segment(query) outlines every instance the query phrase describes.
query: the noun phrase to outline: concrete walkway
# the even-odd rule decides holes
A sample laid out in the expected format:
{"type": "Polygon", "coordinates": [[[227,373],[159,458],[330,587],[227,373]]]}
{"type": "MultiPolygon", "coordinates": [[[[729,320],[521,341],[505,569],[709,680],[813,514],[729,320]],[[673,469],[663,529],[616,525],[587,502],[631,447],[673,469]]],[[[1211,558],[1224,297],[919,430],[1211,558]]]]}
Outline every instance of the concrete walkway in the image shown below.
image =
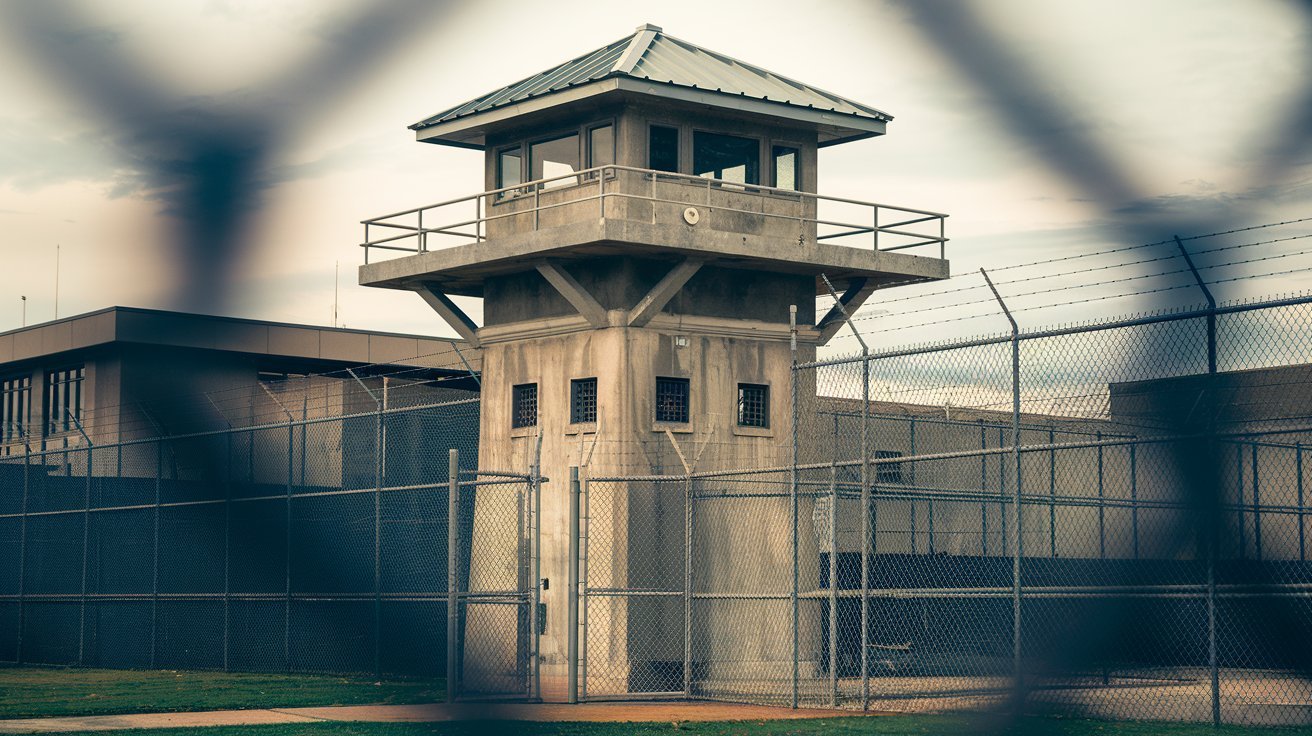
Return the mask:
{"type": "Polygon", "coordinates": [[[479,703],[318,707],[95,716],[0,720],[0,734],[24,734],[211,726],[239,726],[304,723],[317,721],[362,722],[428,722],[494,720],[569,722],[671,722],[803,719],[861,715],[860,712],[783,708],[722,703],[700,703],[672,702],[668,703],[507,704],[479,703]]]}

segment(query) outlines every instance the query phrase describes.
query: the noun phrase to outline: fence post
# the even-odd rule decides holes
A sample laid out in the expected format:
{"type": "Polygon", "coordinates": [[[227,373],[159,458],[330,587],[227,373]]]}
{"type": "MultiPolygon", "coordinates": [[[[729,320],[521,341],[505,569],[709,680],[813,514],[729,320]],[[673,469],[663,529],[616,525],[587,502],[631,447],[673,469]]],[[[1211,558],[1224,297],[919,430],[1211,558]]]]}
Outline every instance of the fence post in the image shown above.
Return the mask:
{"type": "Polygon", "coordinates": [[[91,490],[92,482],[92,448],[88,439],[88,446],[85,453],[85,468],[86,476],[84,490],[82,552],[80,597],[78,662],[80,666],[85,665],[85,653],[89,560],[91,490]]]}
{"type": "Polygon", "coordinates": [[[541,435],[539,434],[533,463],[531,467],[531,476],[529,486],[531,496],[529,500],[530,516],[529,534],[530,574],[532,589],[530,602],[529,629],[530,640],[529,644],[530,672],[529,694],[531,699],[540,699],[540,659],[539,644],[541,632],[539,628],[541,601],[540,536],[541,493],[541,435]]]}
{"type": "Polygon", "coordinates": [[[870,454],[869,436],[870,372],[870,360],[867,352],[862,358],[862,372],[863,376],[861,441],[862,445],[862,462],[860,467],[861,501],[861,586],[860,611],[861,627],[861,703],[863,712],[869,708],[870,691],[869,670],[869,570],[873,546],[871,516],[871,490],[869,468],[870,454]]]}
{"type": "Polygon", "coordinates": [[[692,649],[691,637],[692,633],[692,605],[692,571],[693,509],[694,499],[692,474],[686,474],[685,480],[684,558],[683,643],[683,690],[685,698],[691,698],[692,667],[691,663],[692,649]]]}
{"type": "MultiPolygon", "coordinates": [[[[293,515],[292,510],[293,491],[292,461],[289,455],[288,460],[284,499],[285,512],[284,537],[284,617],[283,647],[284,663],[288,671],[294,670],[290,653],[290,631],[292,584],[292,547],[293,515]]],[[[249,477],[251,482],[255,483],[254,465],[255,443],[256,433],[252,430],[249,435],[248,458],[249,477]]]]}
{"type": "MultiPolygon", "coordinates": [[[[373,665],[375,677],[381,680],[381,636],[382,632],[381,619],[381,495],[384,479],[384,460],[386,452],[386,434],[384,423],[383,404],[379,402],[375,418],[375,482],[373,512],[373,626],[374,630],[373,665]]],[[[384,376],[384,396],[386,396],[387,378],[384,376]]],[[[289,430],[289,439],[293,436],[289,430]]]]}
{"type": "Polygon", "coordinates": [[[1013,665],[1016,706],[1018,714],[1023,706],[1024,680],[1022,666],[1022,628],[1021,611],[1022,597],[1021,562],[1023,553],[1021,456],[1020,452],[1021,438],[1020,409],[1020,360],[1018,324],[985,270],[981,267],[980,272],[988,285],[1010,325],[1012,353],[1012,454],[1014,466],[1013,477],[1014,542],[1012,563],[1013,645],[1013,665]]]}
{"type": "Polygon", "coordinates": [[[162,485],[163,465],[163,449],[164,439],[156,439],[156,461],[154,491],[152,565],[151,630],[150,669],[156,669],[158,650],[158,613],[159,579],[160,523],[160,511],[162,485]]]}
{"type": "Polygon", "coordinates": [[[795,709],[799,704],[799,622],[798,599],[799,571],[798,525],[799,521],[798,490],[798,444],[799,440],[798,423],[798,385],[797,336],[797,305],[790,305],[790,346],[791,352],[790,395],[792,427],[792,452],[790,474],[790,516],[792,565],[790,597],[791,615],[791,652],[792,656],[790,706],[795,709]]]}
{"type": "Polygon", "coordinates": [[[24,440],[24,460],[23,487],[20,522],[19,559],[18,601],[18,620],[15,661],[20,665],[23,661],[23,633],[25,622],[26,608],[25,604],[26,588],[26,567],[27,529],[30,486],[31,447],[25,435],[24,440]]]}
{"type": "Polygon", "coordinates": [[[569,525],[567,591],[567,703],[574,704],[578,702],[578,609],[579,601],[578,597],[580,552],[579,547],[579,504],[580,492],[578,466],[570,466],[569,471],[569,525]]]}
{"type": "Polygon", "coordinates": [[[224,432],[225,444],[224,481],[225,491],[224,513],[224,613],[223,636],[223,663],[224,671],[230,670],[230,629],[231,623],[230,606],[231,584],[231,543],[232,531],[231,526],[232,504],[232,432],[224,432]]]}
{"type": "Polygon", "coordinates": [[[449,451],[448,469],[447,569],[446,698],[447,702],[455,702],[458,686],[458,636],[459,606],[458,561],[459,547],[458,543],[459,517],[459,450],[452,447],[449,451]]]}
{"type": "Polygon", "coordinates": [[[828,574],[829,602],[828,620],[829,630],[828,652],[830,683],[830,706],[836,708],[838,701],[837,647],[838,627],[837,604],[838,569],[837,565],[838,553],[836,525],[837,521],[836,507],[838,502],[836,474],[836,465],[831,463],[829,489],[829,508],[828,512],[829,538],[828,574]]]}

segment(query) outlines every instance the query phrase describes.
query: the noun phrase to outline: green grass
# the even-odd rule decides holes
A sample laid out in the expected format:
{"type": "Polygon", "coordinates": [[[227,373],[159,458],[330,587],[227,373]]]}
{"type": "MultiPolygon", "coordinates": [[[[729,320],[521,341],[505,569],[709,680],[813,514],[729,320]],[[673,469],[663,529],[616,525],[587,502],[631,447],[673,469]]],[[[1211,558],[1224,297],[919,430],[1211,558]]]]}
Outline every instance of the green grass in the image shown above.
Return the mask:
{"type": "Polygon", "coordinates": [[[35,717],[233,709],[389,703],[394,704],[442,701],[445,696],[442,680],[375,681],[357,677],[177,671],[136,671],[26,667],[0,668],[0,719],[35,717]]]}
{"type": "Polygon", "coordinates": [[[878,717],[708,723],[615,723],[552,723],[494,722],[406,724],[319,723],[269,726],[117,731],[114,736],[429,736],[474,736],[484,734],[522,734],[526,736],[731,736],[739,734],[758,736],[954,736],[961,734],[1006,734],[1018,736],[1246,736],[1292,734],[1291,730],[1232,727],[1214,729],[1210,726],[1151,723],[1135,723],[1037,718],[1024,720],[1017,724],[990,722],[958,716],[878,717]]]}

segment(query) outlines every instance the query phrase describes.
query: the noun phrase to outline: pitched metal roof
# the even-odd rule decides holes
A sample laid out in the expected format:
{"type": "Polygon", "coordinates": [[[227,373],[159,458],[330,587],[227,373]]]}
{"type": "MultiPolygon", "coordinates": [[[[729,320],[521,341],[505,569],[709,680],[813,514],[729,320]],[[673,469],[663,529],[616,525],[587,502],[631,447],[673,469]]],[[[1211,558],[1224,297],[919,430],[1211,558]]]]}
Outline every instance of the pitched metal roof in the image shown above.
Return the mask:
{"type": "Polygon", "coordinates": [[[638,28],[633,34],[579,57],[449,109],[409,127],[417,130],[486,112],[564,90],[612,78],[624,78],[782,105],[779,114],[787,115],[787,107],[813,112],[835,113],[850,119],[884,122],[893,118],[879,110],[667,35],[659,27],[648,24],[638,28]]]}

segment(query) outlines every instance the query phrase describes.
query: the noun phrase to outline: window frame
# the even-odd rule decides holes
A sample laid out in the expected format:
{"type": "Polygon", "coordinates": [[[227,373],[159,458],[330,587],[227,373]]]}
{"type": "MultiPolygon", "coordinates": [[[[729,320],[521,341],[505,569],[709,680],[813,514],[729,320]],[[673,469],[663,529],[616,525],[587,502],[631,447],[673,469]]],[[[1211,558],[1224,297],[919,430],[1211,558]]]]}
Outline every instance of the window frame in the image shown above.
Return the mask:
{"type": "Polygon", "coordinates": [[[514,384],[511,388],[511,396],[510,417],[512,430],[531,429],[539,426],[540,418],[540,391],[538,382],[530,382],[521,384],[514,384]],[[532,389],[532,415],[531,422],[524,419],[524,414],[521,410],[522,392],[532,389]]]}
{"type": "Polygon", "coordinates": [[[771,418],[770,385],[763,383],[737,382],[737,426],[742,428],[765,429],[771,429],[771,418]],[[761,423],[745,423],[744,405],[745,390],[758,390],[762,391],[761,406],[761,423]]]}
{"type": "Polygon", "coordinates": [[[487,147],[495,151],[493,178],[494,190],[506,188],[501,167],[501,154],[517,150],[520,162],[520,178],[518,184],[492,198],[494,206],[526,195],[537,189],[544,191],[565,190],[592,181],[592,177],[580,175],[574,184],[564,184],[546,189],[526,185],[532,180],[531,149],[533,145],[548,142],[572,135],[578,136],[580,170],[591,168],[590,134],[592,130],[608,126],[612,128],[612,159],[616,156],[618,141],[618,120],[614,116],[606,118],[596,118],[576,126],[555,129],[551,132],[515,141],[507,141],[500,145],[487,147]]]}
{"type": "Polygon", "coordinates": [[[683,146],[684,132],[683,126],[677,123],[647,120],[646,151],[646,169],[662,173],[675,174],[686,174],[684,164],[684,150],[683,146]],[[675,131],[675,170],[658,169],[652,165],[652,153],[651,136],[653,128],[663,128],[675,131]]]}
{"type": "Polygon", "coordinates": [[[80,426],[85,404],[85,391],[86,369],[85,364],[76,364],[44,371],[43,390],[44,436],[50,437],[73,432],[80,426]],[[77,378],[52,380],[54,376],[76,372],[77,378]],[[52,410],[58,397],[61,411],[57,417],[52,416],[52,410]],[[75,396],[70,399],[68,393],[70,383],[75,387],[75,396]],[[54,390],[56,386],[64,388],[57,395],[54,390]]]}
{"type": "Polygon", "coordinates": [[[687,425],[691,423],[692,414],[691,407],[691,383],[689,378],[673,376],[661,376],[657,375],[653,383],[653,412],[654,422],[661,424],[687,425]],[[675,416],[682,416],[682,419],[662,418],[661,389],[662,382],[668,382],[683,386],[682,398],[683,404],[680,412],[675,416]]]}
{"type": "Polygon", "coordinates": [[[599,403],[598,380],[596,376],[592,377],[575,378],[570,380],[570,415],[569,424],[576,425],[596,424],[599,413],[599,403]],[[578,398],[579,394],[578,389],[582,386],[591,384],[591,418],[585,418],[579,410],[578,398]]]}
{"type": "MultiPolygon", "coordinates": [[[[549,187],[541,183],[524,188],[527,192],[536,189],[543,191],[549,191],[562,190],[579,185],[583,177],[577,173],[588,167],[583,165],[586,153],[585,128],[565,129],[552,134],[545,135],[526,140],[524,144],[523,168],[525,172],[524,182],[537,181],[533,176],[533,164],[532,151],[534,146],[549,143],[573,136],[576,140],[576,146],[579,159],[579,167],[574,174],[575,180],[574,184],[559,184],[549,187]]],[[[559,180],[564,182],[566,175],[562,175],[559,180]]]]}
{"type": "Polygon", "coordinates": [[[524,142],[514,145],[507,145],[494,148],[494,190],[504,189],[508,187],[515,187],[501,192],[495,198],[498,202],[515,197],[522,193],[522,186],[525,181],[525,171],[526,153],[524,149],[524,142]],[[503,156],[512,151],[516,152],[519,163],[518,181],[514,184],[506,185],[502,163],[503,156]]]}
{"type": "Polygon", "coordinates": [[[720,185],[750,191],[762,186],[770,186],[761,183],[761,163],[765,155],[769,153],[770,142],[765,135],[744,135],[737,131],[728,131],[698,127],[694,127],[690,129],[688,152],[688,175],[694,177],[701,178],[695,171],[695,155],[696,137],[698,133],[737,138],[755,141],[757,145],[757,182],[753,183],[749,182],[740,183],[727,181],[722,179],[711,179],[711,181],[720,183],[720,185]]]}
{"type": "Polygon", "coordinates": [[[802,189],[802,146],[788,141],[770,139],[767,143],[769,152],[771,187],[775,189],[783,189],[791,193],[800,193],[802,189]],[[793,176],[794,181],[791,190],[780,186],[777,180],[776,149],[788,149],[794,152],[795,158],[793,176]]]}
{"type": "Polygon", "coordinates": [[[583,159],[584,164],[583,169],[589,169],[594,168],[599,165],[616,165],[617,137],[617,128],[616,123],[612,120],[595,122],[584,126],[582,144],[585,149],[583,159]],[[611,128],[610,162],[606,164],[596,164],[594,158],[594,150],[592,137],[593,132],[603,128],[611,128]]]}
{"type": "Polygon", "coordinates": [[[0,377],[0,445],[20,441],[29,437],[32,412],[32,376],[26,373],[0,377]],[[10,416],[11,410],[19,416],[10,416]]]}

